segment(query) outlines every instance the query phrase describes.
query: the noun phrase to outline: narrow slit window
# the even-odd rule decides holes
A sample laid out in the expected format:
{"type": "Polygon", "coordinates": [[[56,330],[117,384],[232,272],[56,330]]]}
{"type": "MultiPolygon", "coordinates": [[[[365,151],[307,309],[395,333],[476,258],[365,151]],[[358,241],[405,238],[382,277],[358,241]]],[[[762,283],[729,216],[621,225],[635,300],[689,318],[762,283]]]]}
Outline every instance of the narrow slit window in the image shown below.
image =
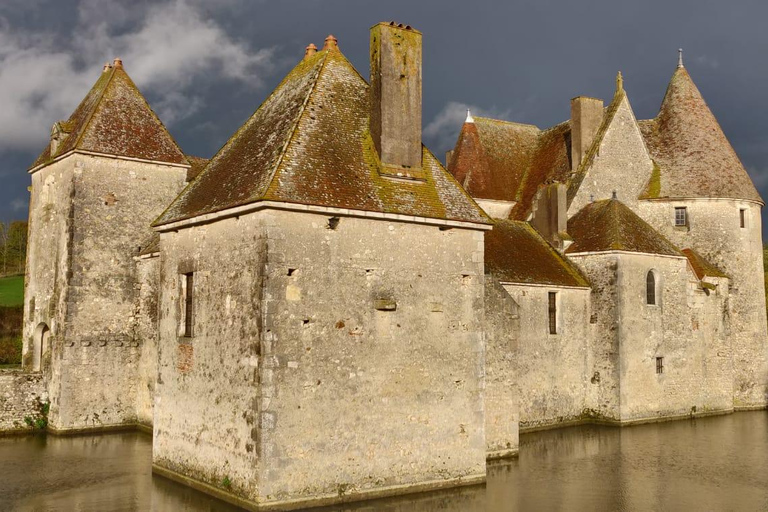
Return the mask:
{"type": "Polygon", "coordinates": [[[194,317],[194,273],[184,274],[184,314],[183,335],[186,337],[192,337],[193,333],[194,317]]]}
{"type": "Polygon", "coordinates": [[[658,374],[662,374],[664,370],[663,361],[663,357],[656,357],[656,373],[658,374]]]}
{"type": "Polygon", "coordinates": [[[741,209],[739,210],[740,216],[740,227],[742,228],[746,228],[746,211],[745,209],[741,209]]]}
{"type": "Polygon", "coordinates": [[[557,292],[548,292],[548,303],[549,325],[549,334],[557,334],[557,292]]]}
{"type": "Polygon", "coordinates": [[[675,207],[675,226],[688,226],[687,211],[687,207],[675,207]]]}
{"type": "Polygon", "coordinates": [[[649,271],[647,274],[646,283],[647,288],[647,292],[646,296],[648,305],[656,305],[656,281],[655,276],[653,271],[649,271]]]}

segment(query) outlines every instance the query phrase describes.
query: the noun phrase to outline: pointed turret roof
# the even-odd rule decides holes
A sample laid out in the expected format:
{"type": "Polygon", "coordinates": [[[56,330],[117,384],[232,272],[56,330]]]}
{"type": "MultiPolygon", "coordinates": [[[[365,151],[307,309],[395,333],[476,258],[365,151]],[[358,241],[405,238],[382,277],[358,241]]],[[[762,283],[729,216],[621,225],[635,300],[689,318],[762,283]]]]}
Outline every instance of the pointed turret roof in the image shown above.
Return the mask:
{"type": "Polygon", "coordinates": [[[625,205],[616,199],[609,199],[589,203],[568,221],[568,233],[575,241],[567,250],[567,254],[591,252],[624,251],[675,256],[683,256],[680,250],[625,205]]]}
{"type": "Polygon", "coordinates": [[[734,198],[762,201],[744,167],[684,66],[680,64],[676,69],[669,84],[658,115],[653,121],[640,123],[650,152],[659,167],[659,171],[653,178],[642,198],[670,197],[675,198],[734,198]]]}
{"type": "Polygon", "coordinates": [[[369,86],[334,44],[327,44],[327,49],[305,57],[286,77],[257,110],[219,151],[196,179],[195,178],[154,224],[161,225],[260,201],[271,201],[480,223],[491,222],[432,154],[424,147],[422,158],[422,179],[405,180],[385,177],[368,128],[369,86]]]}
{"type": "Polygon", "coordinates": [[[77,150],[177,164],[188,165],[186,158],[174,140],[125,71],[120,60],[116,58],[114,66],[106,66],[95,84],[67,121],[56,123],[53,129],[59,131],[59,140],[54,152],[50,143],[35,161],[32,168],[42,165],[73,150],[77,150]]]}

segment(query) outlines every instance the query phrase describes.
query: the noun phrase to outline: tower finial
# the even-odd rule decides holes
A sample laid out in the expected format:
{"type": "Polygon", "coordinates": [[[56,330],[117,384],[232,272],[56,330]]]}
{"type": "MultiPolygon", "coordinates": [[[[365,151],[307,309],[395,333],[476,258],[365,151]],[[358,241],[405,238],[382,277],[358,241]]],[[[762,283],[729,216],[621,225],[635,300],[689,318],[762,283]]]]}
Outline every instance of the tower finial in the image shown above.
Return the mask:
{"type": "Polygon", "coordinates": [[[465,122],[466,123],[474,123],[474,118],[472,117],[470,109],[467,109],[467,116],[465,122]]]}
{"type": "Polygon", "coordinates": [[[621,72],[620,70],[617,74],[616,81],[616,91],[618,92],[623,91],[623,77],[621,72]]]}
{"type": "Polygon", "coordinates": [[[684,67],[683,62],[683,49],[681,48],[679,49],[678,50],[678,68],[682,68],[684,67]]]}

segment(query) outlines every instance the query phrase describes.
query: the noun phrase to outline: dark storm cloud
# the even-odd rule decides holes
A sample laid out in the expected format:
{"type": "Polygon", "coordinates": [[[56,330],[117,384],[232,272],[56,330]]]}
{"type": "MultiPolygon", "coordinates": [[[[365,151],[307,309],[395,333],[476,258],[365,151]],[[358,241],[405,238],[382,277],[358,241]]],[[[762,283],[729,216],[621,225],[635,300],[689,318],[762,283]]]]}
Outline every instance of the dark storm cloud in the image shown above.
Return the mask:
{"type": "Polygon", "coordinates": [[[0,171],[5,186],[0,189],[0,218],[24,217],[29,177],[24,170],[42,148],[52,122],[68,116],[96,78],[101,63],[120,52],[127,69],[186,152],[210,157],[248,116],[297,61],[310,41],[321,47],[325,35],[334,33],[342,50],[365,77],[368,71],[368,29],[374,22],[393,19],[414,25],[424,34],[424,140],[438,156],[452,146],[467,107],[484,114],[547,127],[568,118],[570,97],[582,94],[610,99],[617,70],[623,71],[626,89],[638,119],[655,116],[677,60],[677,47],[684,47],[687,67],[764,197],[768,197],[768,119],[763,91],[768,72],[764,64],[768,35],[763,26],[768,16],[768,3],[757,1],[634,2],[472,1],[314,1],[165,0],[158,2],[3,0],[0,10],[0,171]]]}

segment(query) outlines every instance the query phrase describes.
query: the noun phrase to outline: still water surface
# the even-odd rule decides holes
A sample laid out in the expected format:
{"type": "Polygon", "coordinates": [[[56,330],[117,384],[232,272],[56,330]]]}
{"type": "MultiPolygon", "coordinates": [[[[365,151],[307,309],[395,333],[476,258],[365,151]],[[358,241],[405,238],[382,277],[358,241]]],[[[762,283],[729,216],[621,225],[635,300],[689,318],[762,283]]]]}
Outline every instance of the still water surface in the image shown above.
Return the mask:
{"type": "MultiPolygon", "coordinates": [[[[411,512],[486,512],[571,510],[580,511],[764,511],[768,510],[768,411],[757,411],[704,419],[620,428],[585,426],[521,435],[520,458],[489,467],[487,485],[451,491],[316,510],[411,512]]],[[[0,511],[61,512],[175,511],[206,512],[235,512],[240,510],[198,492],[151,474],[151,438],[140,432],[78,437],[36,437],[0,438],[0,511]]]]}

